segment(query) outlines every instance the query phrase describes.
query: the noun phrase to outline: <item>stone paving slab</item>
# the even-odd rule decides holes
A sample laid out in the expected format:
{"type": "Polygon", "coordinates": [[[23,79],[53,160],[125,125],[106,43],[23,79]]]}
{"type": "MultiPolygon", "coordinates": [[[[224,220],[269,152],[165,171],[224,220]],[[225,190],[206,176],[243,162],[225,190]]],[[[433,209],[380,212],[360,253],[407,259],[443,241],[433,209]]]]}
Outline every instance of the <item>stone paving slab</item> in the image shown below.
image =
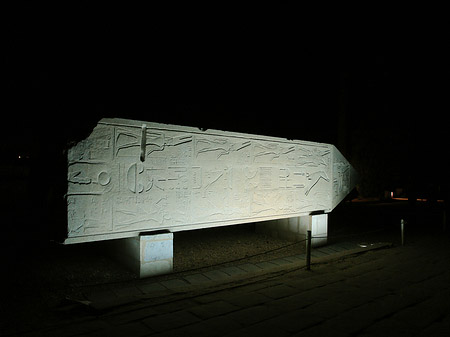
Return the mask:
{"type": "Polygon", "coordinates": [[[271,301],[271,298],[261,293],[251,292],[253,293],[242,294],[238,294],[227,297],[227,301],[240,307],[253,306],[261,305],[267,302],[271,301]]]}
{"type": "Polygon", "coordinates": [[[311,256],[314,258],[323,257],[330,255],[330,252],[328,252],[320,250],[314,250],[311,252],[311,256]]]}
{"type": "Polygon", "coordinates": [[[220,270],[212,270],[210,271],[204,272],[203,275],[204,275],[211,280],[216,281],[221,281],[225,282],[230,279],[230,275],[220,270]]]}
{"type": "Polygon", "coordinates": [[[239,310],[239,307],[228,302],[229,301],[220,300],[209,303],[203,304],[189,308],[188,310],[196,316],[202,319],[208,319],[213,317],[223,315],[235,311],[239,310]]]}
{"type": "Polygon", "coordinates": [[[154,331],[160,332],[169,330],[181,327],[201,321],[202,320],[190,312],[183,310],[178,311],[155,316],[144,319],[142,322],[144,324],[150,329],[154,331]]]}
{"type": "Polygon", "coordinates": [[[160,284],[167,288],[167,289],[176,291],[177,290],[181,288],[185,288],[185,287],[189,286],[189,283],[183,279],[174,278],[174,279],[167,280],[165,281],[161,281],[160,284]]]}
{"type": "Polygon", "coordinates": [[[241,269],[237,266],[229,266],[231,267],[226,267],[219,269],[221,271],[229,275],[230,276],[236,276],[246,274],[246,271],[242,269],[241,269]]]}
{"type": "Polygon", "coordinates": [[[270,261],[266,261],[264,262],[256,263],[255,265],[260,268],[266,270],[270,270],[277,266],[277,264],[273,263],[270,261]]]}
{"type": "Polygon", "coordinates": [[[261,270],[262,269],[254,264],[248,263],[240,265],[239,264],[239,268],[245,270],[247,272],[251,273],[260,272],[261,270]]]}
{"type": "Polygon", "coordinates": [[[147,293],[159,293],[168,289],[165,287],[160,283],[153,282],[155,283],[141,284],[137,285],[137,286],[144,294],[147,293]]]}
{"type": "Polygon", "coordinates": [[[299,255],[295,255],[282,258],[286,260],[287,260],[293,263],[300,262],[304,262],[306,260],[306,256],[305,254],[301,254],[299,255]]]}
{"type": "Polygon", "coordinates": [[[211,279],[205,275],[200,273],[196,274],[190,275],[188,275],[184,277],[184,281],[185,280],[191,284],[194,285],[203,285],[211,281],[211,279]]]}
{"type": "Polygon", "coordinates": [[[330,255],[335,253],[338,251],[331,249],[333,248],[327,247],[321,247],[313,250],[316,252],[319,252],[324,254],[325,255],[330,255]]]}
{"type": "Polygon", "coordinates": [[[270,261],[270,262],[279,266],[288,265],[288,264],[292,264],[293,262],[287,259],[281,258],[273,260],[270,261]]]}

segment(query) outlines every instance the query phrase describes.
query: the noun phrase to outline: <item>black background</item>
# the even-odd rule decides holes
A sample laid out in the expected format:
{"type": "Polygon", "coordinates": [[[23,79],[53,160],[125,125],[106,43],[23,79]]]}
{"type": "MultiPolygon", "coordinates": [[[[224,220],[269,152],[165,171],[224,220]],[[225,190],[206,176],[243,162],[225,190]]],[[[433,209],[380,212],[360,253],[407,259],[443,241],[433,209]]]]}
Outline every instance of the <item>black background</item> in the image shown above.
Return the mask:
{"type": "Polygon", "coordinates": [[[64,206],[56,196],[65,193],[65,148],[88,135],[99,119],[106,117],[126,118],[329,143],[336,145],[358,171],[362,178],[360,192],[366,196],[380,196],[387,190],[404,187],[410,195],[443,197],[447,188],[447,102],[449,73],[446,29],[435,22],[431,26],[415,21],[386,26],[385,22],[376,22],[367,31],[363,25],[364,19],[341,30],[339,25],[324,21],[306,22],[307,12],[294,12],[290,9],[261,14],[257,9],[200,9],[112,8],[82,2],[58,7],[25,2],[7,10],[8,17],[3,59],[3,81],[6,89],[2,106],[1,157],[4,198],[29,202],[41,210],[64,206]],[[23,187],[13,192],[13,182],[23,187]]]}

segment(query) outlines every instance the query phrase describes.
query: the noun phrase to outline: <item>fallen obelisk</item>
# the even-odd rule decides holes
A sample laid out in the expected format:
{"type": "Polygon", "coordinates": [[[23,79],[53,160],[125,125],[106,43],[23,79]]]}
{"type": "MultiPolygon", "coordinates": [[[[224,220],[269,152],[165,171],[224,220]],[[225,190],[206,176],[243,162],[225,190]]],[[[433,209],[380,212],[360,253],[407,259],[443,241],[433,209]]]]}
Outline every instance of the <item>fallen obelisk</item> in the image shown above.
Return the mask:
{"type": "Polygon", "coordinates": [[[68,226],[67,244],[105,240],[120,239],[123,255],[131,259],[142,277],[172,271],[173,253],[173,232],[262,221],[262,228],[305,237],[307,228],[312,229],[312,234],[324,238],[327,234],[327,215],[355,186],[355,170],[333,145],[248,134],[211,130],[203,131],[197,128],[120,119],[101,119],[89,136],[68,150],[67,220],[68,226]]]}

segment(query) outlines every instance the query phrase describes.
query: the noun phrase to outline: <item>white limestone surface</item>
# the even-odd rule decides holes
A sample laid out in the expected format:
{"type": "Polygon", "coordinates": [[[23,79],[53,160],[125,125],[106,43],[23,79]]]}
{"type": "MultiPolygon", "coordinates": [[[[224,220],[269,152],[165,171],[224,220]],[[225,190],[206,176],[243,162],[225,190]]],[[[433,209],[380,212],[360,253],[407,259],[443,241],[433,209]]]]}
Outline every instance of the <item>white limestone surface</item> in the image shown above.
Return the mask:
{"type": "Polygon", "coordinates": [[[170,232],[302,216],[315,211],[330,212],[355,186],[355,172],[348,162],[333,145],[239,133],[211,130],[202,131],[196,128],[120,119],[102,119],[88,137],[68,150],[68,184],[67,197],[68,237],[64,243],[75,243],[137,236],[143,232],[166,230],[170,232]]]}

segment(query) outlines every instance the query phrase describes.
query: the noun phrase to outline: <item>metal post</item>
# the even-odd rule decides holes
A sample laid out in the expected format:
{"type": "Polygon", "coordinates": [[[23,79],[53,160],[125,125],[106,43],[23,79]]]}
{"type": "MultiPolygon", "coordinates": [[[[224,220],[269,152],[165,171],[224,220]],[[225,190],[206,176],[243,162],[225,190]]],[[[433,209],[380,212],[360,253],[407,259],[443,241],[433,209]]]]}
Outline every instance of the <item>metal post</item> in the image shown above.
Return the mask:
{"type": "Polygon", "coordinates": [[[404,221],[405,220],[401,219],[401,245],[404,246],[404,221]]]}
{"type": "Polygon", "coordinates": [[[306,269],[308,270],[312,269],[310,268],[311,260],[311,230],[308,230],[307,232],[306,249],[306,269]]]}
{"type": "Polygon", "coordinates": [[[443,232],[446,232],[446,221],[447,223],[446,216],[446,211],[444,208],[443,215],[443,220],[442,218],[443,224],[443,232]]]}

